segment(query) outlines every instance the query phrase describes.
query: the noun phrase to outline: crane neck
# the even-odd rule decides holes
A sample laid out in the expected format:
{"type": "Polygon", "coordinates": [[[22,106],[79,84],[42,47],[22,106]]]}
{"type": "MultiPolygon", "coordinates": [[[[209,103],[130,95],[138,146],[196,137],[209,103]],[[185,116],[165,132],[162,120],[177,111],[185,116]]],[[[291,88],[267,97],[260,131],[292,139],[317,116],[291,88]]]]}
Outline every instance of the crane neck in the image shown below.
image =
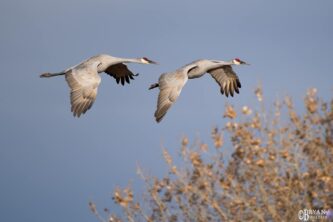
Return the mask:
{"type": "Polygon", "coordinates": [[[216,62],[216,67],[214,68],[217,68],[221,66],[228,65],[234,65],[235,64],[232,60],[230,61],[214,60],[213,61],[215,64],[216,62]]]}
{"type": "Polygon", "coordinates": [[[142,58],[116,58],[114,63],[145,63],[140,59],[142,58]]]}

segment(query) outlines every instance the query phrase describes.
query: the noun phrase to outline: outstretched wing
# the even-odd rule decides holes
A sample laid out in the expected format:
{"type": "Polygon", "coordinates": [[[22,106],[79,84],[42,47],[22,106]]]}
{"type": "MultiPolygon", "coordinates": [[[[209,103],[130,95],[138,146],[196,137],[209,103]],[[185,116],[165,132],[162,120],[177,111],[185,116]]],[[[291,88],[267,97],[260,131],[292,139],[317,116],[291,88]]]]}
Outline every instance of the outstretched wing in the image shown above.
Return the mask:
{"type": "Polygon", "coordinates": [[[154,116],[157,122],[160,122],[167,112],[170,107],[171,107],[178,97],[180,95],[181,91],[187,80],[187,75],[185,76],[180,73],[173,73],[171,74],[164,74],[160,77],[159,84],[160,93],[159,93],[157,105],[157,109],[154,116]]]}
{"type": "Polygon", "coordinates": [[[108,67],[104,72],[115,78],[117,83],[119,84],[121,82],[122,85],[124,85],[126,80],[127,83],[130,83],[130,79],[134,80],[134,78],[133,77],[137,75],[135,75],[130,71],[126,65],[122,63],[117,63],[119,64],[112,65],[108,67]]]}
{"type": "Polygon", "coordinates": [[[238,77],[236,73],[235,73],[230,65],[225,65],[225,66],[210,70],[208,72],[215,80],[219,85],[220,87],[220,92],[228,97],[230,93],[233,98],[234,92],[239,93],[239,88],[241,88],[241,84],[238,77]]]}
{"type": "Polygon", "coordinates": [[[66,80],[71,90],[70,94],[71,106],[71,110],[74,116],[80,117],[80,115],[84,113],[91,108],[96,98],[98,89],[101,79],[97,72],[97,69],[89,68],[84,68],[86,69],[80,68],[82,69],[74,69],[70,70],[65,74],[66,80]]]}

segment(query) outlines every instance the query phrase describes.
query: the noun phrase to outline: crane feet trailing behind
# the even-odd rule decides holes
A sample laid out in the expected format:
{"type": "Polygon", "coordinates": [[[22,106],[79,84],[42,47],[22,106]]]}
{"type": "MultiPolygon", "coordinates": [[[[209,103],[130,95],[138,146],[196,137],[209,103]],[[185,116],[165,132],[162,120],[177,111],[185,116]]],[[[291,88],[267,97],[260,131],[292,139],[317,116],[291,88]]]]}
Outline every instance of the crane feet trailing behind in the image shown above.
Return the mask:
{"type": "Polygon", "coordinates": [[[47,78],[53,76],[49,73],[44,73],[40,75],[40,78],[47,78]]]}
{"type": "Polygon", "coordinates": [[[56,76],[65,75],[65,72],[61,72],[57,73],[44,73],[40,75],[40,78],[47,78],[56,76]]]}
{"type": "Polygon", "coordinates": [[[157,87],[159,87],[159,83],[154,83],[156,84],[152,84],[149,88],[149,90],[153,89],[157,87]]]}

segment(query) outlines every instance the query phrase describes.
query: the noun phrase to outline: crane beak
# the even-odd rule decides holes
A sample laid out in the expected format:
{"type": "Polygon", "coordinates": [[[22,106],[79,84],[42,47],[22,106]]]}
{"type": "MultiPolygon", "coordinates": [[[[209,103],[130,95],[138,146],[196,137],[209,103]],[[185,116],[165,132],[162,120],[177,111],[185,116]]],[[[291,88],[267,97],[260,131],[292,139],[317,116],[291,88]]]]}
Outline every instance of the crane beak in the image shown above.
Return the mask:
{"type": "Polygon", "coordinates": [[[243,61],[241,61],[240,64],[245,65],[250,65],[250,64],[243,61]]]}
{"type": "Polygon", "coordinates": [[[146,57],[142,57],[141,59],[142,63],[149,64],[158,64],[158,63],[154,61],[149,59],[146,57]]]}
{"type": "Polygon", "coordinates": [[[149,64],[154,64],[158,65],[159,63],[156,62],[151,60],[148,60],[149,64]]]}

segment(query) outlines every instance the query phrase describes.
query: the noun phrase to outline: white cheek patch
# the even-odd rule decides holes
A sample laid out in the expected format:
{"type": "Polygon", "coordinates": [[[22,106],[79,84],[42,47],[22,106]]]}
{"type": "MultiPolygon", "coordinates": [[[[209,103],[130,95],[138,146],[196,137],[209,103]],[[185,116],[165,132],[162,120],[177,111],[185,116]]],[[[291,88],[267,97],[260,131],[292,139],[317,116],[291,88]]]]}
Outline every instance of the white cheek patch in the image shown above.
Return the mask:
{"type": "Polygon", "coordinates": [[[236,60],[232,61],[234,62],[234,64],[238,65],[242,64],[238,61],[236,60]]]}
{"type": "Polygon", "coordinates": [[[141,59],[142,62],[146,64],[150,64],[149,63],[147,60],[143,59],[141,59]]]}

